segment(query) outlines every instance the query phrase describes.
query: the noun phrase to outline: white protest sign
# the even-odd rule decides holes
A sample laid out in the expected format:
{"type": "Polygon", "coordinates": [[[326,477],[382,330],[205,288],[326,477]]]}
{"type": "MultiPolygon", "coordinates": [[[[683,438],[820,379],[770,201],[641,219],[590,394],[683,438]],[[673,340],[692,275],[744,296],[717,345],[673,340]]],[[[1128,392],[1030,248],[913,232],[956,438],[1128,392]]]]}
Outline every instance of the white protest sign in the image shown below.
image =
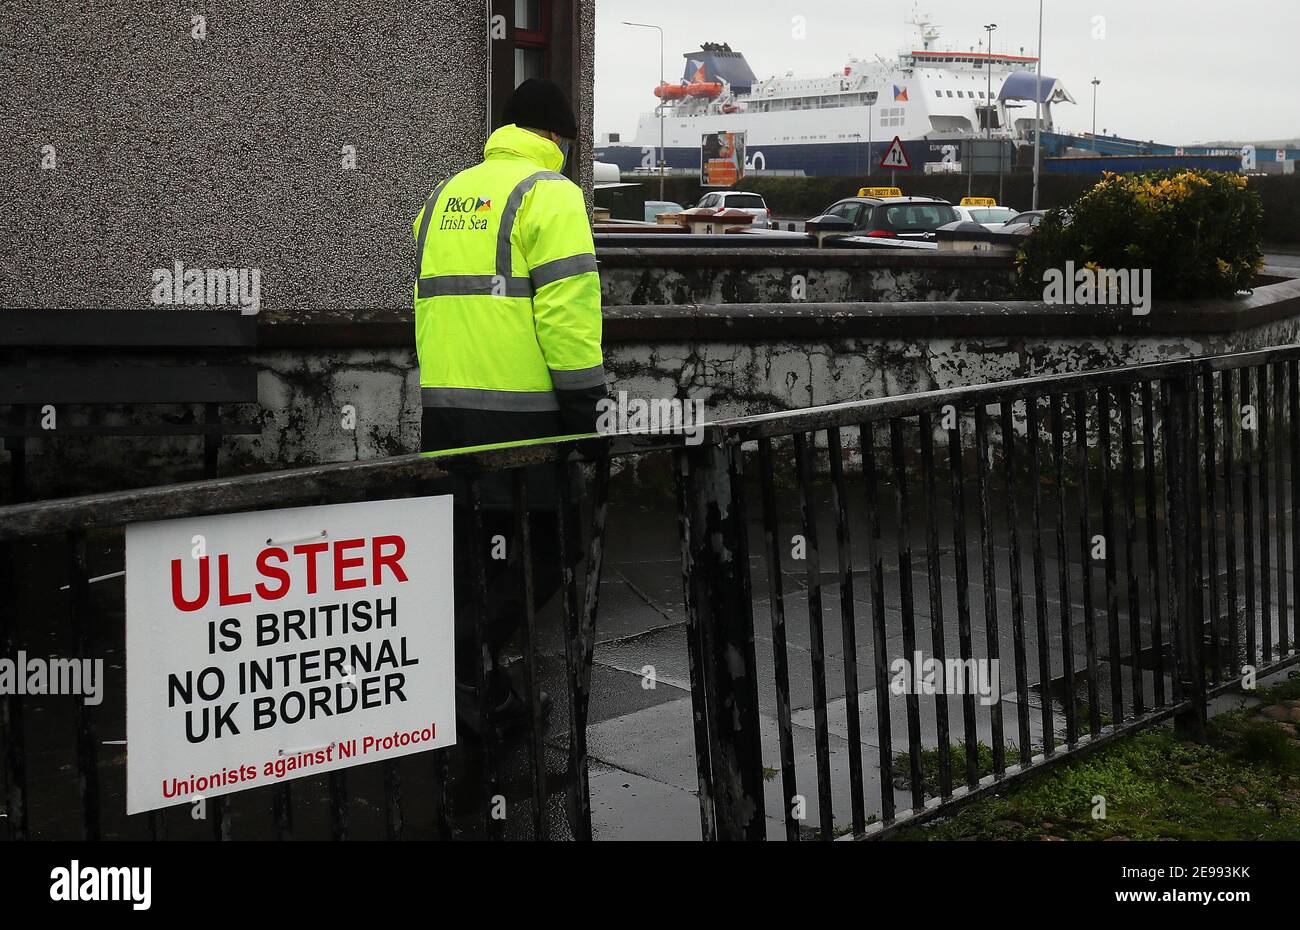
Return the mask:
{"type": "Polygon", "coordinates": [[[322,506],[135,524],[126,531],[127,814],[136,813],[455,744],[452,497],[445,496],[322,506]]]}

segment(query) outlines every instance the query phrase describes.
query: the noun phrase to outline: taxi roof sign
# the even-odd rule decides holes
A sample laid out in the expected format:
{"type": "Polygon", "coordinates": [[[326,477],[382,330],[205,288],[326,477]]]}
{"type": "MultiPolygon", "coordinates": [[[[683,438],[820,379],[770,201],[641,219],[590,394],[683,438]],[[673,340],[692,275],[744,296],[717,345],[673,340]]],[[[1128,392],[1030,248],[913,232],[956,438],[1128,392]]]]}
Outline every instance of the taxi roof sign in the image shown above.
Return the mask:
{"type": "Polygon", "coordinates": [[[903,196],[901,190],[895,187],[864,187],[859,190],[858,196],[872,198],[895,198],[903,196]]]}
{"type": "Polygon", "coordinates": [[[966,197],[961,200],[960,205],[964,207],[997,207],[998,205],[995,198],[987,197],[966,197]]]}

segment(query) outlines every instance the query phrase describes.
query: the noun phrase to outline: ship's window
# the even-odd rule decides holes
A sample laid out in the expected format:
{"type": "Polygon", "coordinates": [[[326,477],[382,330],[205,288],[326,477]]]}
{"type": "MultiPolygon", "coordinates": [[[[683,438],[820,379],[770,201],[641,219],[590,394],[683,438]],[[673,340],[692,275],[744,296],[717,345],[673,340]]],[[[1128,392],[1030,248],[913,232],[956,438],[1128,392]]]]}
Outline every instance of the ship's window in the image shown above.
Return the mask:
{"type": "Polygon", "coordinates": [[[952,99],[953,95],[953,91],[949,90],[948,92],[947,90],[947,97],[952,99]]]}
{"type": "Polygon", "coordinates": [[[943,95],[941,90],[936,90],[935,93],[936,93],[936,97],[942,98],[943,95]]]}

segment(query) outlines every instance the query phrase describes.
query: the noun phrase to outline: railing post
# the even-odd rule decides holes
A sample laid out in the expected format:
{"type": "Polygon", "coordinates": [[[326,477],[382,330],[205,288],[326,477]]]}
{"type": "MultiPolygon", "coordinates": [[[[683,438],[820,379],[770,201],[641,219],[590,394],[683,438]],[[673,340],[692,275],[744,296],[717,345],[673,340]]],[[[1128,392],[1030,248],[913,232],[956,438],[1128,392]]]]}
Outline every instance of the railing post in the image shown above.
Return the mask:
{"type": "Polygon", "coordinates": [[[1202,656],[1202,611],[1198,609],[1201,592],[1195,589],[1197,571],[1200,515],[1194,506],[1200,495],[1193,493],[1192,483],[1199,480],[1199,451],[1193,443],[1191,373],[1168,380],[1169,399],[1165,447],[1166,456],[1167,512],[1173,571],[1170,595],[1176,656],[1176,667],[1184,709],[1175,715],[1175,730],[1181,738],[1203,743],[1206,738],[1206,700],[1205,671],[1202,656]]]}
{"type": "MultiPolygon", "coordinates": [[[[688,615],[688,647],[704,693],[691,695],[698,722],[702,717],[707,744],[707,789],[700,800],[711,803],[715,838],[723,840],[761,840],[766,834],[754,638],[743,508],[740,496],[739,450],[708,442],[679,455],[679,474],[684,486],[682,522],[683,565],[688,615]]],[[[704,761],[699,759],[702,779],[706,776],[704,761]]]]}

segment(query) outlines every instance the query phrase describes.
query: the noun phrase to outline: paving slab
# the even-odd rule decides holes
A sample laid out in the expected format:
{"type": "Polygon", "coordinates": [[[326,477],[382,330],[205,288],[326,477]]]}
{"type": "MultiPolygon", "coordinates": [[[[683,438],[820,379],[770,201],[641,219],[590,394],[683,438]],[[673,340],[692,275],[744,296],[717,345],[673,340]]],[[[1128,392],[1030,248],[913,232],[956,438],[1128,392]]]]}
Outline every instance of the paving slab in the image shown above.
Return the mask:
{"type": "Polygon", "coordinates": [[[590,767],[590,785],[593,835],[596,840],[674,841],[701,840],[701,822],[698,798],[695,793],[671,786],[612,766],[596,763],[590,767]]]}

